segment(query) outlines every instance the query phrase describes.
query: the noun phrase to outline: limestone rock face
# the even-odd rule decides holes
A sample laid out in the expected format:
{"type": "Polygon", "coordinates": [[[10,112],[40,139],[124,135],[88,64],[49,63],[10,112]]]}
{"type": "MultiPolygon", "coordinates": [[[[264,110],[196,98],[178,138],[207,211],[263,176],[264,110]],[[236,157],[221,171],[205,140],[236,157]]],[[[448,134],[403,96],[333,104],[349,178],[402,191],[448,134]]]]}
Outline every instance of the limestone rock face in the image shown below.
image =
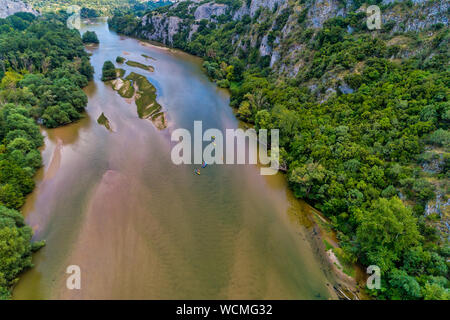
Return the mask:
{"type": "Polygon", "coordinates": [[[142,31],[142,35],[149,40],[158,41],[167,44],[173,44],[173,36],[179,32],[180,24],[183,20],[181,18],[173,16],[168,17],[164,15],[155,15],[151,16],[147,15],[142,18],[142,25],[146,27],[146,31],[142,31]]]}
{"type": "Polygon", "coordinates": [[[316,28],[321,28],[324,22],[329,19],[333,17],[340,16],[345,16],[345,8],[339,7],[339,0],[315,0],[313,4],[308,12],[309,23],[308,23],[311,27],[316,28]]]}
{"type": "Polygon", "coordinates": [[[429,2],[425,4],[421,4],[425,1],[416,0],[415,3],[419,5],[420,10],[412,10],[406,15],[400,17],[396,11],[390,11],[386,12],[381,15],[382,23],[394,22],[394,26],[391,32],[419,31],[436,24],[441,23],[447,26],[449,22],[448,15],[450,7],[450,2],[446,1],[441,1],[429,2]]]}
{"type": "Polygon", "coordinates": [[[38,16],[38,12],[33,9],[27,4],[19,0],[0,0],[0,18],[5,18],[18,12],[27,12],[31,13],[38,16]]]}
{"type": "Polygon", "coordinates": [[[248,15],[252,17],[254,17],[259,8],[263,8],[271,10],[275,10],[275,7],[280,7],[284,4],[287,3],[287,0],[251,0],[250,4],[249,5],[245,4],[234,13],[233,18],[235,20],[240,20],[243,16],[248,15]]]}
{"type": "MultiPolygon", "coordinates": [[[[306,30],[310,32],[309,37],[313,37],[328,19],[341,16],[345,17],[351,12],[366,12],[367,4],[355,9],[354,0],[319,0],[303,1],[281,0],[243,0],[241,5],[237,7],[230,4],[217,3],[216,0],[191,0],[185,9],[178,7],[182,2],[175,3],[164,13],[150,13],[142,18],[142,27],[136,35],[147,39],[161,42],[167,45],[173,45],[178,33],[182,41],[190,41],[195,38],[200,29],[200,20],[206,20],[218,24],[231,20],[244,22],[245,31],[237,33],[231,37],[231,44],[236,56],[241,52],[247,53],[254,48],[258,49],[260,56],[269,58],[270,66],[274,72],[291,77],[295,77],[308,61],[303,53],[308,51],[303,39],[297,39],[292,35],[299,36],[306,30]],[[276,25],[282,20],[282,26],[276,25]],[[300,15],[303,20],[299,23],[300,15]]],[[[413,0],[413,5],[394,4],[382,10],[381,14],[382,26],[389,26],[389,33],[393,34],[397,32],[420,31],[429,28],[434,25],[441,24],[448,27],[450,1],[413,0]]],[[[328,88],[325,96],[331,96],[338,90],[342,93],[347,94],[353,91],[343,80],[343,76],[337,73],[324,75],[330,83],[323,83],[324,88],[328,88]]],[[[393,2],[403,2],[408,0],[383,0],[384,5],[393,2]]],[[[401,54],[404,58],[414,53],[404,49],[401,54]]],[[[355,31],[349,24],[346,30],[350,34],[355,31]]]]}
{"type": "MultiPolygon", "coordinates": [[[[277,51],[276,47],[283,40],[283,36],[289,34],[298,27],[297,18],[300,11],[307,10],[305,27],[317,30],[323,26],[324,22],[331,18],[339,16],[345,17],[351,11],[355,10],[352,0],[347,0],[343,4],[342,0],[314,0],[300,4],[290,2],[286,0],[253,0],[243,1],[241,6],[237,8],[221,3],[217,3],[213,0],[206,2],[199,0],[191,0],[184,14],[180,15],[176,9],[182,2],[174,3],[168,12],[160,14],[148,14],[143,17],[141,22],[143,27],[139,35],[150,40],[159,41],[169,45],[173,44],[173,38],[175,34],[187,30],[189,41],[197,31],[199,21],[205,19],[217,23],[217,17],[229,14],[230,18],[237,21],[246,16],[255,17],[259,9],[266,10],[275,20],[286,8],[291,7],[296,14],[290,16],[282,31],[282,35],[276,41],[269,44],[267,37],[274,25],[270,27],[260,39],[254,39],[255,30],[251,30],[251,34],[239,35],[239,38],[233,39],[233,44],[236,43],[241,48],[248,47],[241,42],[242,38],[250,39],[251,46],[257,46],[262,56],[271,56],[277,51]],[[186,25],[189,19],[191,25],[186,25]]],[[[382,10],[382,24],[389,23],[394,25],[392,32],[418,31],[436,24],[441,23],[448,27],[448,22],[449,1],[436,1],[414,0],[414,7],[400,14],[398,10],[392,9],[382,10]]],[[[277,54],[272,63],[282,58],[277,54]]],[[[0,0],[0,2],[12,2],[20,0],[0,0]]],[[[356,11],[365,11],[365,4],[356,11]]],[[[258,23],[262,23],[262,18],[258,18],[258,23]]],[[[384,0],[385,4],[393,0],[384,0]]],[[[404,0],[394,0],[400,2],[404,0]]],[[[351,33],[352,29],[347,30],[351,33]]]]}
{"type": "Polygon", "coordinates": [[[270,46],[268,44],[268,35],[264,36],[261,42],[261,44],[259,48],[260,55],[263,56],[267,56],[271,54],[272,50],[270,46]]]}

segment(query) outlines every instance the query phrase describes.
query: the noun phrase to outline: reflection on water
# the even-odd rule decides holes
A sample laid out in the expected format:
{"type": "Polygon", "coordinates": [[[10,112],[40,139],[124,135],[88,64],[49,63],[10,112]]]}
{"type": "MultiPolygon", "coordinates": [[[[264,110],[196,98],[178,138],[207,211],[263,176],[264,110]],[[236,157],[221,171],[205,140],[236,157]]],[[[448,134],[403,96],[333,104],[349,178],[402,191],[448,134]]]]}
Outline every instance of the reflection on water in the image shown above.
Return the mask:
{"type": "Polygon", "coordinates": [[[170,159],[170,130],[176,128],[192,129],[194,120],[203,120],[203,128],[236,128],[238,124],[229,105],[229,95],[211,83],[201,71],[201,60],[183,53],[157,47],[109,32],[105,22],[83,26],[84,30],[96,30],[101,45],[89,49],[92,53],[91,60],[96,72],[94,80],[85,90],[89,97],[86,117],[77,123],[66,127],[43,131],[46,137],[43,149],[44,167],[37,175],[37,186],[24,207],[25,218],[35,231],[35,239],[46,239],[47,245],[34,256],[35,267],[24,274],[13,292],[16,299],[70,298],[91,299],[160,299],[264,299],[325,299],[330,297],[324,270],[309,241],[307,227],[309,207],[293,198],[282,175],[263,177],[256,166],[208,166],[199,177],[193,174],[194,166],[174,166],[170,159]],[[100,81],[102,64],[106,60],[114,61],[117,56],[144,63],[143,54],[153,57],[154,73],[123,65],[124,70],[145,74],[158,90],[158,100],[168,115],[171,128],[161,132],[155,129],[150,121],[138,118],[136,108],[100,81]],[[70,265],[81,266],[82,290],[66,290],[66,268],[70,265]],[[115,132],[111,132],[96,122],[102,111],[111,122],[115,132]]]}

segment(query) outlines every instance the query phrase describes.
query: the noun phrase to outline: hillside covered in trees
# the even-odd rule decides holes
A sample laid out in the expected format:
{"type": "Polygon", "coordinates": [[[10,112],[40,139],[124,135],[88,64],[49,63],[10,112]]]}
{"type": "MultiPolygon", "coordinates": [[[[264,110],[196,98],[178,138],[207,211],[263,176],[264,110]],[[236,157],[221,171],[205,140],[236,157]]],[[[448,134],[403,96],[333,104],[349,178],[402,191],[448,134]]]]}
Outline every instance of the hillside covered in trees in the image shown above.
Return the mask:
{"type": "Polygon", "coordinates": [[[142,14],[149,10],[172,3],[170,1],[160,0],[156,1],[148,0],[60,0],[56,1],[52,0],[22,0],[26,3],[30,5],[35,9],[41,12],[56,12],[59,10],[66,10],[69,6],[74,5],[81,7],[81,16],[84,18],[93,18],[101,16],[105,16],[122,13],[121,14],[133,12],[135,14],[142,14]]]}
{"type": "Polygon", "coordinates": [[[118,15],[109,20],[110,27],[125,34],[161,42],[205,58],[204,69],[220,87],[231,89],[231,106],[237,109],[237,117],[258,128],[280,128],[281,158],[287,169],[287,178],[296,196],[308,201],[323,212],[331,221],[340,241],[343,260],[381,267],[382,289],[369,292],[375,297],[382,299],[450,299],[448,261],[450,256],[449,237],[449,179],[450,107],[449,100],[448,3],[441,1],[426,1],[393,3],[369,2],[380,4],[383,24],[381,30],[367,30],[364,2],[303,0],[258,1],[218,0],[196,2],[187,1],[157,9],[141,18],[125,15],[118,15]]]}
{"type": "Polygon", "coordinates": [[[0,20],[0,299],[9,298],[11,286],[15,283],[20,272],[32,266],[31,259],[31,252],[39,248],[43,243],[31,243],[32,229],[25,225],[22,214],[18,211],[24,203],[26,195],[34,189],[33,175],[41,166],[41,155],[38,149],[44,143],[39,128],[38,123],[50,128],[68,124],[81,118],[88,99],[82,89],[93,76],[93,70],[78,31],[67,29],[64,18],[55,15],[36,17],[29,13],[18,13],[0,20]]]}

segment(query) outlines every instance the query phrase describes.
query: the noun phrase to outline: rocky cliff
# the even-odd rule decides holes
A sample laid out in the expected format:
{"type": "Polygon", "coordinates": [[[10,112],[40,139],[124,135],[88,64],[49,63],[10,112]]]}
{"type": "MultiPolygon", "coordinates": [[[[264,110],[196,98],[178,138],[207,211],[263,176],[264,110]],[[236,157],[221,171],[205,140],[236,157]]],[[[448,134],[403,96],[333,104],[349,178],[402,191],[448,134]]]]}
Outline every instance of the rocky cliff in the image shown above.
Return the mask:
{"type": "Polygon", "coordinates": [[[27,4],[19,0],[0,0],[0,18],[4,18],[14,14],[18,12],[27,12],[32,13],[36,15],[39,13],[33,9],[27,4]]]}
{"type": "Polygon", "coordinates": [[[169,46],[177,47],[197,55],[211,57],[215,56],[217,49],[226,50],[228,56],[238,56],[245,60],[257,52],[259,59],[282,77],[297,79],[310,89],[321,102],[325,101],[331,96],[338,93],[352,93],[353,89],[344,79],[349,72],[359,72],[364,63],[355,64],[351,61],[345,62],[341,56],[338,61],[330,62],[326,71],[318,72],[323,67],[315,64],[315,58],[321,46],[320,37],[341,39],[345,38],[339,25],[344,24],[347,35],[357,32],[362,32],[368,37],[359,41],[378,43],[371,45],[387,47],[392,53],[390,59],[395,60],[420,54],[422,60],[431,59],[438,51],[443,52],[448,44],[448,38],[434,39],[434,34],[443,28],[448,28],[449,18],[449,1],[424,0],[404,1],[385,0],[379,5],[381,17],[381,29],[371,31],[367,29],[367,5],[357,0],[250,0],[208,0],[181,1],[167,7],[160,8],[134,20],[119,20],[111,24],[124,27],[123,32],[130,35],[163,43],[169,46]],[[233,34],[215,43],[206,44],[205,38],[210,31],[220,28],[224,32],[232,30],[233,34]],[[348,71],[346,65],[355,65],[348,71]]]}
{"type": "MultiPolygon", "coordinates": [[[[253,19],[257,16],[257,23],[253,23],[247,32],[235,36],[233,43],[237,49],[247,50],[251,47],[258,47],[260,56],[270,56],[270,65],[279,71],[295,76],[299,67],[283,60],[297,60],[301,65],[300,56],[303,48],[300,39],[295,39],[295,35],[306,29],[318,30],[323,27],[324,22],[331,18],[338,17],[345,17],[352,12],[365,12],[367,6],[357,7],[353,1],[331,0],[249,0],[242,3],[238,1],[180,1],[163,11],[149,13],[142,18],[140,22],[141,27],[137,35],[144,38],[161,42],[168,45],[173,45],[175,35],[188,30],[188,40],[197,32],[202,21],[218,23],[227,23],[230,19],[238,21],[249,17],[253,19]],[[285,48],[288,41],[289,47],[285,48]]],[[[415,0],[411,2],[385,0],[381,6],[381,20],[385,30],[392,34],[397,32],[420,31],[437,24],[448,26],[448,19],[449,1],[433,1],[415,0]]]]}

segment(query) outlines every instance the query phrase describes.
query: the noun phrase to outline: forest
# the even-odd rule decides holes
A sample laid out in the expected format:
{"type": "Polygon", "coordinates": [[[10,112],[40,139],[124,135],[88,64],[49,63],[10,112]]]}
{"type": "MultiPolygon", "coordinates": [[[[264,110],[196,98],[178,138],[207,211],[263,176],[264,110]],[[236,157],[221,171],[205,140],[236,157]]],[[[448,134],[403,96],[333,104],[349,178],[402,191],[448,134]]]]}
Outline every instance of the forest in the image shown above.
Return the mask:
{"type": "Polygon", "coordinates": [[[55,12],[66,9],[72,5],[77,5],[81,7],[81,18],[93,18],[101,16],[106,16],[116,14],[132,13],[137,15],[141,15],[149,10],[170,4],[170,1],[161,0],[157,1],[121,0],[61,0],[57,1],[51,0],[25,0],[23,1],[31,5],[36,9],[42,12],[55,12]]]}
{"type": "MultiPolygon", "coordinates": [[[[364,266],[377,265],[382,269],[382,290],[367,290],[376,299],[450,299],[448,261],[450,254],[448,240],[440,235],[432,222],[439,217],[428,217],[424,215],[427,202],[436,197],[437,188],[447,194],[450,134],[448,130],[450,122],[448,51],[449,31],[438,24],[423,33],[400,34],[426,46],[426,51],[406,58],[398,55],[400,47],[385,45],[394,36],[380,31],[375,37],[366,27],[363,13],[329,19],[319,31],[305,28],[306,13],[298,15],[297,22],[298,30],[293,30],[286,43],[302,42],[306,62],[295,77],[282,77],[271,70],[269,57],[261,57],[257,47],[238,48],[234,39],[256,26],[260,40],[269,26],[276,25],[267,38],[273,42],[293,12],[288,9],[274,21],[269,11],[262,19],[259,11],[253,19],[247,15],[234,22],[229,12],[217,18],[217,22],[205,20],[195,22],[185,3],[174,8],[170,7],[158,8],[154,14],[169,14],[184,18],[183,24],[188,27],[174,35],[173,46],[204,58],[204,70],[221,87],[231,89],[231,107],[236,108],[238,118],[257,128],[280,128],[280,154],[287,171],[287,179],[296,196],[311,203],[331,220],[341,245],[340,258],[349,263],[358,263],[364,266]],[[313,93],[309,84],[332,70],[338,70],[346,74],[345,81],[349,87],[326,99],[313,93]],[[429,175],[422,170],[422,165],[436,158],[441,159],[438,171],[429,175]],[[198,31],[190,36],[188,26],[193,23],[199,24],[198,31]],[[433,32],[431,39],[427,38],[427,32],[433,32]]],[[[152,25],[141,27],[133,17],[121,15],[109,19],[110,27],[122,33],[139,36],[141,29],[151,30],[152,25]]],[[[326,86],[319,83],[319,92],[326,93],[326,86]]]]}
{"type": "Polygon", "coordinates": [[[84,48],[80,32],[66,28],[65,17],[54,15],[45,15],[38,18],[28,13],[18,13],[0,20],[0,299],[9,299],[11,287],[18,281],[18,276],[23,270],[32,266],[31,253],[45,244],[40,242],[31,243],[32,229],[25,224],[22,214],[18,211],[24,203],[26,197],[34,188],[33,176],[42,163],[39,147],[44,143],[38,124],[51,128],[71,123],[81,118],[87,102],[86,94],[81,90],[93,76],[93,69],[84,48]]]}

